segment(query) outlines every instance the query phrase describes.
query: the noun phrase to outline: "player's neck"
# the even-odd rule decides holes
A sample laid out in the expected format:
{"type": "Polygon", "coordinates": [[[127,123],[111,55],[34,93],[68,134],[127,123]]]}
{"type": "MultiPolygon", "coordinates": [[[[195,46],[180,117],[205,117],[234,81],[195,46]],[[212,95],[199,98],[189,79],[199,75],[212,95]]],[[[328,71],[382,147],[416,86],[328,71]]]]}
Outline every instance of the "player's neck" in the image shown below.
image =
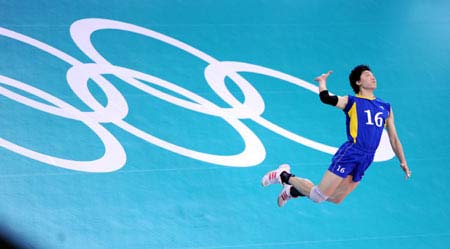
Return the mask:
{"type": "Polygon", "coordinates": [[[374,94],[374,91],[373,90],[365,89],[361,88],[358,94],[356,95],[359,97],[370,99],[374,99],[376,98],[374,94]]]}

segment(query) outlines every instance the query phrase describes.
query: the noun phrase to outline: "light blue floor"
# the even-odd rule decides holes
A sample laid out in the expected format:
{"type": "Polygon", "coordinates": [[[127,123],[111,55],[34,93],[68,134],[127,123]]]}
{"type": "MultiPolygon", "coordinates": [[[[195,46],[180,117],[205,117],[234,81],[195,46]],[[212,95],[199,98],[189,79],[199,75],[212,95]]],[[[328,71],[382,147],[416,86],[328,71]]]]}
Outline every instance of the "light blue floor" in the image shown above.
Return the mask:
{"type": "Polygon", "coordinates": [[[449,151],[450,95],[450,1],[205,1],[154,1],[92,1],[0,1],[0,158],[0,225],[26,245],[41,248],[347,248],[446,248],[450,241],[449,151]],[[280,186],[260,187],[260,179],[265,172],[283,163],[291,163],[294,173],[318,182],[330,162],[330,151],[345,140],[344,115],[338,110],[321,104],[311,87],[314,77],[330,69],[334,71],[328,83],[329,90],[340,95],[352,93],[347,78],[352,67],[362,63],[369,64],[378,80],[377,96],[391,103],[395,112],[396,126],[414,177],[406,182],[396,159],[375,161],[357,189],[340,205],[328,203],[317,205],[306,199],[292,200],[282,209],[275,205],[280,186]],[[326,146],[316,147],[302,137],[326,146]]]}

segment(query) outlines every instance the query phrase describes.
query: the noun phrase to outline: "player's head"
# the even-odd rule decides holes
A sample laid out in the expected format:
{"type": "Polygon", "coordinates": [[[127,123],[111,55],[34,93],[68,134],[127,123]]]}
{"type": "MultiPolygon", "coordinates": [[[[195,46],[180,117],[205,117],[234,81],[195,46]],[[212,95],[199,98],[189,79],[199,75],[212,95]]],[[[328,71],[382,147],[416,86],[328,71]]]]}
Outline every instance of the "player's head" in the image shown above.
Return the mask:
{"type": "Polygon", "coordinates": [[[375,89],[376,87],[376,80],[372,73],[370,68],[366,65],[357,65],[351,72],[349,76],[350,85],[355,93],[359,93],[360,91],[361,86],[365,87],[369,87],[375,89]]]}

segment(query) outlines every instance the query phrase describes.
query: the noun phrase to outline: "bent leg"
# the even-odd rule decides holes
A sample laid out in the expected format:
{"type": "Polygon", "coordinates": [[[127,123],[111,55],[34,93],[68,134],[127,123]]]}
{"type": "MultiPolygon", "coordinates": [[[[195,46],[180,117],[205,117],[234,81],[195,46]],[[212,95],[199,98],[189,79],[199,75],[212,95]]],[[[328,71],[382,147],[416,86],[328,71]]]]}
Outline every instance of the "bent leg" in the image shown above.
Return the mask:
{"type": "Polygon", "coordinates": [[[349,194],[358,186],[359,182],[360,181],[356,182],[353,181],[353,176],[349,175],[342,181],[336,189],[334,193],[328,198],[328,201],[338,204],[342,202],[348,194],[349,194]]]}
{"type": "MultiPolygon", "coordinates": [[[[327,170],[324,175],[320,183],[317,187],[320,193],[325,196],[332,196],[335,192],[338,187],[344,179],[341,177],[327,170]]],[[[302,194],[306,196],[310,197],[311,191],[313,189],[314,185],[310,180],[302,178],[296,177],[290,177],[288,183],[292,185],[302,194]]]]}
{"type": "Polygon", "coordinates": [[[324,175],[319,185],[318,184],[318,188],[324,195],[328,196],[332,196],[335,192],[336,190],[341,184],[344,180],[345,179],[340,176],[339,176],[328,170],[327,170],[324,175]]]}

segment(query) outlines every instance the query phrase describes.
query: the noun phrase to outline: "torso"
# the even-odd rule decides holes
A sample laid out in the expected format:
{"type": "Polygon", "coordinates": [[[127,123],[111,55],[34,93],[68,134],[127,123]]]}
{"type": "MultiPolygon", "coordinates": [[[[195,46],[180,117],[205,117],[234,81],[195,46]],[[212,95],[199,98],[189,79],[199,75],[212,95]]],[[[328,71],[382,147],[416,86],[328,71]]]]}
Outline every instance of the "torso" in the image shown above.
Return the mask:
{"type": "Polygon", "coordinates": [[[347,103],[343,111],[346,113],[346,124],[348,141],[353,143],[359,147],[365,150],[374,152],[378,147],[385,124],[386,119],[389,117],[390,108],[390,104],[378,98],[368,98],[360,96],[353,96],[349,95],[347,103]]]}

